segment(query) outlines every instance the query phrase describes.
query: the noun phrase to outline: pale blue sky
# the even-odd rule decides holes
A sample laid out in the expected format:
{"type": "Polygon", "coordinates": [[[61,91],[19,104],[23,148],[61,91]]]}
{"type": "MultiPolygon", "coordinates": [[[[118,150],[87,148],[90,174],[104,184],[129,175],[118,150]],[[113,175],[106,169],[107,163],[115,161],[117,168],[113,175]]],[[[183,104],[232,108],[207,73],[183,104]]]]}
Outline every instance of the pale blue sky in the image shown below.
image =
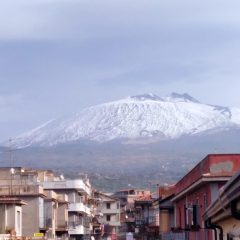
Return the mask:
{"type": "Polygon", "coordinates": [[[100,0],[11,0],[0,2],[0,141],[15,136],[53,118],[76,112],[88,106],[140,93],[152,92],[159,95],[166,95],[172,92],[186,92],[203,102],[215,104],[240,107],[240,98],[239,94],[240,84],[239,78],[240,74],[240,2],[236,0],[199,0],[195,1],[189,0],[100,0]]]}

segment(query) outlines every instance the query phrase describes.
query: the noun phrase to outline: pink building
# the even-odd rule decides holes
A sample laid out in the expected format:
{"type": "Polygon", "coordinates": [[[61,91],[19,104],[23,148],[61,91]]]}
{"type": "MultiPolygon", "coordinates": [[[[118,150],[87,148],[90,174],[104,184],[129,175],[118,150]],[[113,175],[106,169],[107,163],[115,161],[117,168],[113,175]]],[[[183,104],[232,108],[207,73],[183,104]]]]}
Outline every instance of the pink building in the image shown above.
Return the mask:
{"type": "Polygon", "coordinates": [[[238,171],[240,170],[240,154],[211,154],[207,156],[188,173],[175,185],[175,194],[172,200],[174,207],[175,217],[174,222],[174,230],[185,232],[185,239],[194,240],[213,240],[213,231],[206,228],[202,216],[209,205],[217,199],[219,193],[219,189],[238,171]]]}

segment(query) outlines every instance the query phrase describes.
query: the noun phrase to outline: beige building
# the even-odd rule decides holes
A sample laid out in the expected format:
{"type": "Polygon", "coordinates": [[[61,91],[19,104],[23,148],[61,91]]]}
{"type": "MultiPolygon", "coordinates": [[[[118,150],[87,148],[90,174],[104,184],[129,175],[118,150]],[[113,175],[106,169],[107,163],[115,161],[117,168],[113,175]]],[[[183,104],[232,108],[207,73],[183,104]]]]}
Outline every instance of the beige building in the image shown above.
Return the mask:
{"type": "Polygon", "coordinates": [[[40,231],[45,233],[45,236],[49,238],[55,238],[56,231],[57,217],[57,212],[58,206],[57,195],[54,191],[48,190],[44,190],[44,194],[46,195],[43,206],[44,206],[43,211],[43,224],[41,227],[40,231]]]}
{"type": "Polygon", "coordinates": [[[51,170],[37,170],[37,178],[39,183],[44,189],[45,198],[44,197],[43,223],[41,227],[40,231],[45,233],[45,236],[51,238],[55,237],[66,238],[68,237],[68,231],[69,227],[68,212],[69,203],[67,194],[49,189],[45,189],[43,184],[46,182],[58,181],[60,178],[55,175],[51,170]]]}
{"type": "Polygon", "coordinates": [[[38,233],[43,225],[43,221],[44,199],[45,197],[43,189],[40,185],[37,178],[37,172],[30,169],[26,169],[18,167],[19,168],[0,168],[0,196],[16,197],[24,201],[26,204],[22,206],[22,235],[30,237],[34,236],[34,233],[38,233]]]}
{"type": "Polygon", "coordinates": [[[119,232],[119,228],[121,224],[120,221],[120,201],[110,195],[102,193],[99,193],[99,198],[101,199],[101,203],[99,204],[98,209],[102,214],[101,218],[99,220],[102,225],[107,226],[107,229],[106,227],[104,228],[106,237],[107,235],[118,234],[119,232]]]}
{"type": "Polygon", "coordinates": [[[141,189],[135,189],[129,188],[131,189],[124,189],[120,190],[115,193],[114,192],[114,197],[120,200],[120,206],[121,212],[120,216],[121,228],[121,232],[123,233],[130,232],[134,232],[135,230],[135,200],[139,198],[140,197],[148,196],[151,194],[149,190],[141,189]]]}
{"type": "Polygon", "coordinates": [[[0,234],[9,234],[13,236],[19,237],[22,236],[22,206],[26,204],[26,203],[21,200],[17,198],[11,197],[1,197],[0,200],[0,234]]]}
{"type": "Polygon", "coordinates": [[[50,238],[60,237],[68,235],[68,216],[67,212],[68,204],[68,199],[66,195],[58,195],[56,192],[48,190],[44,190],[41,182],[55,177],[51,171],[27,169],[27,168],[16,167],[14,168],[0,168],[0,196],[7,196],[11,198],[16,197],[26,204],[19,206],[15,205],[18,217],[20,212],[20,219],[21,224],[15,224],[15,231],[18,232],[17,227],[21,225],[21,236],[32,237],[37,233],[43,233],[46,237],[50,238]]]}
{"type": "Polygon", "coordinates": [[[68,237],[68,221],[69,223],[68,216],[68,204],[69,206],[68,196],[65,194],[57,194],[57,202],[58,202],[56,219],[57,219],[55,228],[57,237],[68,237]]]}
{"type": "Polygon", "coordinates": [[[18,204],[8,206],[7,203],[0,205],[0,210],[9,218],[4,217],[4,224],[0,225],[2,232],[7,229],[17,232],[18,236],[34,237],[37,233],[43,233],[46,238],[54,238],[58,237],[65,238],[81,239],[85,236],[89,236],[93,232],[92,220],[94,212],[93,207],[92,189],[88,179],[65,180],[62,176],[56,177],[52,171],[46,170],[37,170],[18,167],[12,168],[0,168],[0,197],[19,198],[18,204]],[[14,222],[16,218],[16,224],[9,224],[10,219],[14,222]],[[16,216],[12,213],[16,212],[16,216]],[[4,209],[9,211],[3,211],[4,209]]]}

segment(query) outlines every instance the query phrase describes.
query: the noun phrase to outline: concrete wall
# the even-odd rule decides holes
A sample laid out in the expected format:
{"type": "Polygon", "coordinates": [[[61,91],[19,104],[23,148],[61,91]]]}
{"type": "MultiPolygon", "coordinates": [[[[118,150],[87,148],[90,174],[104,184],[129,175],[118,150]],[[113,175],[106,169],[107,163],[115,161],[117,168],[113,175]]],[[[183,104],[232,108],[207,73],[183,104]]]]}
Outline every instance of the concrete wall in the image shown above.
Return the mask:
{"type": "Polygon", "coordinates": [[[6,220],[5,209],[5,207],[6,209],[5,204],[0,204],[0,234],[5,234],[6,232],[5,233],[6,220]]]}
{"type": "Polygon", "coordinates": [[[27,204],[22,207],[23,219],[23,236],[32,237],[34,234],[35,233],[39,232],[40,219],[39,214],[40,197],[36,197],[32,196],[34,197],[22,197],[22,198],[27,204]]]}
{"type": "Polygon", "coordinates": [[[66,222],[68,222],[68,215],[67,204],[58,203],[60,204],[58,204],[57,213],[57,226],[55,227],[59,228],[64,227],[66,226],[66,222]]]}
{"type": "Polygon", "coordinates": [[[0,207],[0,234],[11,233],[16,234],[16,236],[22,236],[22,208],[21,206],[17,206],[13,204],[1,204],[0,207]]]}
{"type": "Polygon", "coordinates": [[[8,229],[9,230],[15,230],[15,205],[12,205],[8,204],[6,208],[6,213],[7,217],[6,218],[6,226],[8,229]]]}

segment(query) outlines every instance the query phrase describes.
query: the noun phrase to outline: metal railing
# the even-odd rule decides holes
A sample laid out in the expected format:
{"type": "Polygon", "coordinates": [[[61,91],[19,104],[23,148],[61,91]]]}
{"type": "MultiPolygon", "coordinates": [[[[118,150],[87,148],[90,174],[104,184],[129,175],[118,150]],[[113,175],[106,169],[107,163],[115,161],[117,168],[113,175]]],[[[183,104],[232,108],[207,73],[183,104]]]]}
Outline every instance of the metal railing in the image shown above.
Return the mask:
{"type": "Polygon", "coordinates": [[[44,192],[42,187],[38,185],[4,185],[2,186],[0,186],[0,195],[17,195],[34,194],[43,194],[43,192],[44,192]]]}
{"type": "Polygon", "coordinates": [[[50,218],[40,217],[42,218],[40,218],[42,223],[40,227],[41,228],[51,228],[52,227],[52,223],[54,220],[50,218]]]}
{"type": "Polygon", "coordinates": [[[86,218],[87,219],[83,219],[76,221],[72,221],[68,222],[68,227],[71,228],[75,229],[76,228],[79,226],[84,226],[85,228],[89,228],[90,226],[90,220],[86,218]]]}
{"type": "Polygon", "coordinates": [[[161,233],[160,236],[160,240],[185,240],[186,238],[186,236],[184,232],[174,233],[176,232],[169,232],[165,233],[161,233]]]}

